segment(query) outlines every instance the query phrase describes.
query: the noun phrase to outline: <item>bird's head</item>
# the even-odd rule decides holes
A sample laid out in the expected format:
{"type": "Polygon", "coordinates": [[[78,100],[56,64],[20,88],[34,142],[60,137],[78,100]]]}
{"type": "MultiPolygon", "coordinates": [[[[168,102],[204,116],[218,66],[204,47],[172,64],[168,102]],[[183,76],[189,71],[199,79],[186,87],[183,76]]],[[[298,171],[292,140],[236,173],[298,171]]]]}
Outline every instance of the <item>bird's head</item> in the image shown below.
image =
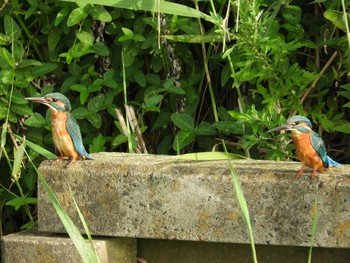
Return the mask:
{"type": "Polygon", "coordinates": [[[72,109],[71,108],[70,102],[67,97],[60,93],[49,93],[42,97],[30,97],[25,99],[28,100],[43,104],[47,106],[54,112],[68,112],[72,109]]]}
{"type": "Polygon", "coordinates": [[[311,121],[307,118],[303,116],[299,115],[295,115],[287,119],[286,123],[282,125],[276,127],[269,131],[272,132],[286,130],[290,130],[294,133],[292,134],[306,133],[310,132],[312,130],[312,126],[311,121]]]}

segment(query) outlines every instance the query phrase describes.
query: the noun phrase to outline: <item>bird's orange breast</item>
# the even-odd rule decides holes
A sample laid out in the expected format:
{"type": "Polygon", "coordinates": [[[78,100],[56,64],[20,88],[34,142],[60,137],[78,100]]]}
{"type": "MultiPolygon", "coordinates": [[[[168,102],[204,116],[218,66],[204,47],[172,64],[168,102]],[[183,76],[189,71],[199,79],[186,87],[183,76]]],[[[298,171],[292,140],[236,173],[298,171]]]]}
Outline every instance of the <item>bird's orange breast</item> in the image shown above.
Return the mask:
{"type": "Polygon", "coordinates": [[[299,158],[301,162],[312,168],[316,168],[316,169],[321,171],[325,170],[325,168],[321,159],[316,151],[312,145],[310,135],[310,133],[301,133],[297,134],[293,134],[293,139],[296,150],[297,155],[299,158]]]}
{"type": "Polygon", "coordinates": [[[68,132],[66,127],[67,115],[65,112],[52,112],[51,118],[52,130],[53,139],[55,146],[61,154],[61,155],[66,156],[72,158],[77,158],[80,156],[79,155],[75,149],[72,139],[68,132]]]}

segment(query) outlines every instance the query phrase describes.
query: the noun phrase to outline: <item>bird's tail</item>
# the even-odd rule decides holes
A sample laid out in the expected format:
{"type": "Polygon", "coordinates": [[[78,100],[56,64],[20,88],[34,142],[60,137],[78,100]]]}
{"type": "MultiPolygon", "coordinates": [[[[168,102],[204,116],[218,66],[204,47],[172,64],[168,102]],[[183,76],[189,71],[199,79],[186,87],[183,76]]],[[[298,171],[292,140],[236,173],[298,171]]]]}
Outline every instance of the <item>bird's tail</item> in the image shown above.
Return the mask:
{"type": "Polygon", "coordinates": [[[84,155],[85,158],[92,160],[97,160],[89,154],[90,153],[85,152],[84,155]]]}
{"type": "Polygon", "coordinates": [[[329,166],[332,167],[332,166],[337,167],[341,166],[341,164],[335,161],[328,156],[327,157],[329,164],[329,166]]]}

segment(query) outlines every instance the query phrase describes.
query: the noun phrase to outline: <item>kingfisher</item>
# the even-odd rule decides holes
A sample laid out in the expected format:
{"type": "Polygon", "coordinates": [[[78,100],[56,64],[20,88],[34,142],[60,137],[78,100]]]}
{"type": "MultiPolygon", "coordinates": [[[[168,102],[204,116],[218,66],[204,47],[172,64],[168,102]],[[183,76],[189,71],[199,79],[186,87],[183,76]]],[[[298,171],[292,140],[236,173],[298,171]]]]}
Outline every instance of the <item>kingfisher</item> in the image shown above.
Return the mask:
{"type": "Polygon", "coordinates": [[[70,112],[71,110],[71,106],[70,102],[67,97],[60,93],[49,93],[42,97],[30,97],[25,99],[31,101],[43,104],[49,107],[51,111],[51,116],[52,134],[55,147],[60,153],[60,157],[53,162],[60,161],[65,157],[67,157],[72,160],[68,163],[67,167],[80,158],[94,160],[95,158],[88,154],[83,144],[80,129],[78,124],[70,112]]]}
{"type": "Polygon", "coordinates": [[[337,167],[341,165],[341,164],[328,157],[325,144],[320,135],[313,131],[311,121],[307,118],[298,114],[287,119],[286,123],[271,130],[270,132],[286,130],[292,131],[292,136],[294,145],[296,149],[296,153],[302,164],[301,170],[297,174],[296,178],[298,178],[302,175],[304,171],[305,165],[314,169],[311,175],[311,179],[313,179],[317,171],[323,171],[332,166],[337,167]]]}

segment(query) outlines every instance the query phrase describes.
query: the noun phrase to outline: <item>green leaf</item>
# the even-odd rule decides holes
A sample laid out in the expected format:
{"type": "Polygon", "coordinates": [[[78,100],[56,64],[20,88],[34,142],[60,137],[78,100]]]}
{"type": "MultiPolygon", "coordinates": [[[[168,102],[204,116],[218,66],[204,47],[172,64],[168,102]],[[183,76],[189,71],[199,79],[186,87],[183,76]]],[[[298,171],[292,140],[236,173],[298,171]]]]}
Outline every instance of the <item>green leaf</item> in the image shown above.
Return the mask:
{"type": "Polygon", "coordinates": [[[124,134],[120,134],[113,140],[112,145],[115,147],[127,142],[128,140],[127,136],[124,135],[124,134]]]}
{"type": "Polygon", "coordinates": [[[68,14],[69,12],[69,8],[66,6],[62,8],[58,13],[56,17],[54,25],[57,26],[59,25],[68,14]]]}
{"type": "Polygon", "coordinates": [[[160,112],[155,122],[153,123],[152,130],[153,131],[170,123],[171,121],[171,115],[173,115],[169,112],[163,111],[165,112],[160,112]]]}
{"type": "Polygon", "coordinates": [[[162,95],[157,95],[150,97],[146,98],[142,106],[144,109],[149,110],[157,111],[159,110],[157,106],[163,99],[165,97],[162,95]]]}
{"type": "Polygon", "coordinates": [[[85,86],[87,85],[81,84],[75,84],[70,86],[70,90],[78,91],[79,92],[83,92],[88,90],[89,89],[85,86]]]}
{"type": "Polygon", "coordinates": [[[193,130],[180,130],[176,135],[174,139],[173,144],[172,146],[174,150],[178,152],[179,151],[194,141],[195,137],[195,134],[193,130]]]}
{"type": "Polygon", "coordinates": [[[33,113],[31,108],[26,104],[18,105],[20,104],[12,104],[10,109],[11,109],[12,112],[20,115],[32,115],[33,113]]]}
{"type": "Polygon", "coordinates": [[[104,152],[106,149],[105,145],[106,141],[105,137],[100,133],[99,134],[99,135],[93,139],[93,142],[89,149],[91,153],[98,152],[104,152]]]}
{"type": "Polygon", "coordinates": [[[90,123],[96,128],[99,129],[101,126],[101,118],[100,114],[96,113],[97,114],[90,114],[87,118],[90,123]]]}
{"type": "Polygon", "coordinates": [[[282,9],[282,15],[285,20],[289,23],[293,25],[295,25],[299,24],[301,19],[302,11],[300,7],[295,5],[288,5],[283,8],[282,9]]]}
{"type": "Polygon", "coordinates": [[[94,42],[94,37],[88,32],[84,31],[80,31],[77,35],[77,38],[82,42],[88,45],[92,46],[94,42]]]}
{"type": "Polygon", "coordinates": [[[105,95],[103,94],[99,94],[99,95],[95,97],[89,101],[87,107],[89,112],[93,114],[94,113],[96,113],[106,108],[106,106],[104,102],[105,98],[105,95]]]}
{"type": "Polygon", "coordinates": [[[77,107],[79,108],[75,108],[72,112],[72,116],[73,115],[75,119],[79,120],[80,119],[86,119],[90,114],[90,113],[86,108],[82,107],[77,107]]]}
{"type": "Polygon", "coordinates": [[[1,48],[0,54],[0,58],[4,59],[11,68],[14,68],[16,63],[16,62],[14,58],[10,52],[5,48],[1,48]]]}
{"type": "Polygon", "coordinates": [[[171,117],[172,122],[178,127],[181,129],[186,130],[193,130],[194,128],[194,122],[193,117],[185,113],[174,113],[171,117]]]}
{"type": "Polygon", "coordinates": [[[0,33],[0,45],[9,45],[11,42],[11,37],[6,35],[7,34],[0,33]]]}
{"type": "Polygon", "coordinates": [[[65,80],[62,85],[60,91],[63,93],[65,93],[70,90],[70,87],[77,83],[77,79],[78,80],[75,76],[71,76],[66,79],[65,80]]]}
{"type": "Polygon", "coordinates": [[[14,70],[13,69],[7,70],[9,69],[4,69],[0,71],[0,83],[2,83],[7,85],[11,85],[15,83],[14,79],[16,74],[14,70]]]}
{"type": "Polygon", "coordinates": [[[163,35],[162,37],[168,40],[175,41],[175,42],[194,43],[208,43],[219,42],[223,42],[223,38],[222,34],[211,33],[207,35],[163,35]]]}
{"type": "Polygon", "coordinates": [[[20,28],[13,18],[9,15],[5,15],[4,18],[4,26],[6,35],[12,37],[10,38],[19,39],[20,37],[22,32],[20,28]]]}
{"type": "Polygon", "coordinates": [[[207,122],[201,122],[198,127],[195,128],[195,134],[198,135],[215,135],[217,132],[215,128],[209,123],[207,122]]]}
{"type": "Polygon", "coordinates": [[[21,172],[22,163],[25,149],[26,141],[24,140],[20,146],[19,146],[15,152],[13,165],[12,170],[11,177],[16,181],[19,179],[21,172]]]}
{"type": "Polygon", "coordinates": [[[112,21],[112,17],[108,11],[102,6],[100,5],[96,5],[98,6],[94,6],[92,10],[90,11],[90,15],[91,15],[93,19],[98,20],[104,22],[110,22],[112,21]]]}
{"type": "Polygon", "coordinates": [[[243,129],[241,124],[238,124],[232,121],[221,121],[217,122],[214,122],[212,126],[216,128],[221,132],[227,134],[232,134],[243,135],[243,129]]]}
{"type": "MultiPolygon", "coordinates": [[[[28,101],[26,101],[24,96],[16,89],[13,89],[12,96],[12,103],[19,104],[28,104],[28,101]]],[[[8,98],[10,95],[10,93],[8,93],[8,98]]]]}
{"type": "Polygon", "coordinates": [[[164,83],[164,87],[167,92],[180,95],[184,95],[187,93],[180,87],[175,86],[174,81],[174,80],[175,79],[171,78],[169,79],[164,83]]]}
{"type": "Polygon", "coordinates": [[[142,87],[146,87],[146,78],[144,73],[140,70],[135,70],[133,74],[133,76],[138,85],[140,85],[142,87]]]}
{"type": "Polygon", "coordinates": [[[124,28],[123,26],[122,30],[124,34],[124,35],[118,38],[119,43],[120,42],[124,42],[130,40],[132,40],[134,36],[134,35],[133,31],[127,28],[124,28]]]}
{"type": "Polygon", "coordinates": [[[27,126],[32,127],[39,128],[43,127],[46,123],[46,121],[44,117],[40,114],[39,113],[35,113],[27,119],[25,120],[24,124],[27,126]]]}
{"type": "Polygon", "coordinates": [[[350,123],[345,123],[347,124],[338,125],[334,127],[334,130],[337,131],[345,133],[350,134],[350,123]]]}
{"type": "MultiPolygon", "coordinates": [[[[28,140],[25,140],[27,146],[33,150],[34,151],[38,153],[48,159],[55,159],[58,157],[52,153],[44,148],[28,140]]],[[[23,138],[17,135],[12,133],[13,136],[20,141],[23,142],[24,140],[23,138]]]]}
{"type": "Polygon", "coordinates": [[[107,56],[109,55],[109,51],[107,47],[104,43],[100,42],[95,43],[92,47],[92,50],[97,54],[101,56],[107,56]]]}
{"type": "Polygon", "coordinates": [[[19,196],[21,197],[17,197],[10,200],[5,203],[7,205],[12,206],[14,207],[16,211],[21,207],[24,205],[31,204],[37,204],[37,198],[33,198],[33,197],[26,198],[26,196],[19,196]]]}
{"type": "Polygon", "coordinates": [[[323,14],[324,17],[328,20],[335,26],[345,32],[346,32],[346,26],[343,17],[343,13],[338,11],[330,10],[326,10],[323,14]]]}
{"type": "Polygon", "coordinates": [[[67,26],[70,27],[71,27],[79,23],[86,18],[88,14],[86,14],[82,8],[78,7],[72,11],[69,16],[67,22],[67,26]]]}
{"type": "Polygon", "coordinates": [[[58,66],[56,65],[58,64],[50,63],[44,63],[40,66],[34,66],[32,69],[32,74],[36,77],[40,77],[46,74],[56,70],[58,66]]]}

